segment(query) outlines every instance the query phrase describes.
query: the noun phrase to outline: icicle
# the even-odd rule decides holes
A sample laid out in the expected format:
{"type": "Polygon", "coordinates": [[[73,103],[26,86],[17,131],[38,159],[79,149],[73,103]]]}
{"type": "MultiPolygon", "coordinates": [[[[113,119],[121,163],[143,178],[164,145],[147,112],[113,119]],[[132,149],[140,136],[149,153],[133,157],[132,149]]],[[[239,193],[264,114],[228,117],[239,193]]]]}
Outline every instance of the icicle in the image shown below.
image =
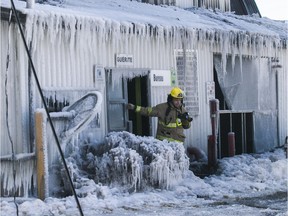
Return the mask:
{"type": "Polygon", "coordinates": [[[10,195],[12,195],[13,190],[19,191],[17,192],[19,193],[15,196],[21,196],[28,197],[30,191],[31,194],[32,186],[35,187],[35,185],[32,185],[32,178],[35,178],[35,174],[34,172],[36,168],[36,165],[34,160],[22,160],[20,161],[16,161],[15,163],[16,175],[15,184],[16,188],[14,188],[13,171],[13,164],[9,161],[5,162],[1,161],[1,167],[0,171],[3,182],[3,187],[6,191],[5,192],[10,195]]]}
{"type": "Polygon", "coordinates": [[[110,146],[110,150],[106,153],[105,153],[96,166],[98,171],[97,178],[103,182],[110,182],[118,181],[121,185],[123,183],[132,185],[136,191],[140,186],[148,183],[154,186],[167,189],[171,188],[175,183],[182,179],[184,171],[188,170],[189,162],[184,150],[183,146],[176,143],[169,143],[165,141],[158,141],[151,137],[149,138],[141,138],[127,132],[113,132],[108,135],[104,146],[110,146]]]}

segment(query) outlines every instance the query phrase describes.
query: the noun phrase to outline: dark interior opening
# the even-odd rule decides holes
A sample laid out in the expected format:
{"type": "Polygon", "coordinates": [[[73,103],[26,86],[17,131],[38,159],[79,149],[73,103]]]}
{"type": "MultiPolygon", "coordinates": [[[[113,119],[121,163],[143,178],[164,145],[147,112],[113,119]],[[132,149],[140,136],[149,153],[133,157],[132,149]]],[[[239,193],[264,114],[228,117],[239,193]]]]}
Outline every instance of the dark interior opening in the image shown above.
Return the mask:
{"type": "Polygon", "coordinates": [[[220,110],[219,119],[219,128],[217,140],[218,146],[218,158],[228,157],[229,155],[228,132],[234,132],[235,136],[235,156],[244,153],[253,153],[253,135],[254,137],[253,130],[253,112],[243,112],[230,110],[225,101],[224,95],[220,87],[217,75],[216,69],[214,68],[215,95],[215,96],[219,101],[219,112],[220,110]]]}
{"type": "MultiPolygon", "coordinates": [[[[137,105],[144,107],[148,107],[148,76],[146,75],[147,76],[143,76],[132,78],[134,79],[129,79],[127,84],[128,86],[128,102],[137,105]]],[[[132,121],[133,128],[132,132],[136,135],[143,136],[149,136],[150,134],[150,126],[149,117],[143,116],[137,114],[133,111],[129,111],[129,121],[132,121]]]]}

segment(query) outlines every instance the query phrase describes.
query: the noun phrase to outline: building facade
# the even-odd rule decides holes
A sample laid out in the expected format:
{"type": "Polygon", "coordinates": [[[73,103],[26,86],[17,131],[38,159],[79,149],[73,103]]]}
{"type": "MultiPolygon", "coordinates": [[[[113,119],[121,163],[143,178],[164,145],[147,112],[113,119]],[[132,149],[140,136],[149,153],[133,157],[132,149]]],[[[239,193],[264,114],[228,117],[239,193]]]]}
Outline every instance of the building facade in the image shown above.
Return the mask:
{"type": "MultiPolygon", "coordinates": [[[[135,17],[135,21],[130,20],[137,12],[136,6],[143,3],[124,1],[120,3],[126,15],[119,14],[119,21],[110,13],[119,13],[118,7],[111,7],[106,15],[102,16],[96,7],[94,16],[87,8],[87,13],[78,14],[76,9],[61,9],[51,12],[51,6],[38,6],[33,9],[25,9],[25,3],[18,5],[26,41],[45,100],[52,117],[58,118],[56,112],[61,112],[63,107],[70,105],[89,92],[99,92],[103,98],[99,112],[81,132],[76,134],[74,138],[80,142],[100,142],[108,132],[126,130],[138,135],[147,136],[155,136],[157,120],[136,116],[126,110],[125,106],[128,102],[144,106],[152,106],[167,101],[167,95],[174,86],[178,86],[185,91],[185,106],[194,119],[191,128],[185,131],[186,139],[184,145],[198,147],[207,153],[207,138],[211,133],[211,119],[209,105],[209,99],[219,99],[218,158],[227,157],[227,134],[235,131],[236,145],[236,154],[268,151],[283,144],[288,133],[287,46],[287,24],[252,16],[246,17],[198,8],[186,10],[142,4],[141,9],[151,11],[142,18],[135,17]],[[169,19],[176,20],[169,24],[164,17],[154,17],[153,10],[169,14],[169,19]]],[[[14,16],[9,20],[9,8],[3,3],[1,13],[1,62],[6,63],[1,65],[1,105],[0,110],[1,120],[1,175],[5,182],[11,182],[11,162],[16,156],[17,164],[16,169],[21,170],[23,163],[27,164],[18,185],[19,195],[29,194],[35,178],[35,112],[43,106],[35,78],[14,16]]],[[[49,154],[55,153],[54,141],[48,127],[46,137],[49,154]]],[[[11,183],[4,183],[1,196],[9,195],[13,187],[11,183]]]]}

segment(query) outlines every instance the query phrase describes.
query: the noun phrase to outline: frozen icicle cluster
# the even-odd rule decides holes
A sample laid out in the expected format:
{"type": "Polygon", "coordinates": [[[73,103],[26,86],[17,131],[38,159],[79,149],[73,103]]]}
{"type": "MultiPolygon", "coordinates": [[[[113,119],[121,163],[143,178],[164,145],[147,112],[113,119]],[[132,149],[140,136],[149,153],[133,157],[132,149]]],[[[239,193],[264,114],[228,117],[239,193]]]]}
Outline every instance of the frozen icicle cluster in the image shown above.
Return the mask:
{"type": "Polygon", "coordinates": [[[143,161],[140,155],[134,150],[127,148],[123,143],[116,147],[113,148],[103,155],[103,157],[97,158],[97,162],[95,165],[96,170],[96,174],[95,179],[100,182],[104,183],[115,184],[119,184],[123,186],[125,185],[129,187],[135,191],[136,189],[140,187],[140,183],[142,178],[142,173],[143,161]]]}
{"type": "Polygon", "coordinates": [[[14,183],[13,172],[13,165],[11,161],[1,162],[1,167],[0,171],[2,188],[5,190],[0,193],[3,193],[2,196],[9,196],[13,195],[27,197],[30,195],[28,194],[32,192],[32,183],[31,178],[35,183],[36,179],[36,175],[35,177],[34,172],[36,166],[35,162],[32,160],[25,160],[21,161],[15,161],[14,167],[15,171],[15,181],[14,183]]]}
{"type": "MultiPolygon", "coordinates": [[[[107,135],[103,143],[95,145],[78,145],[79,149],[71,154],[66,160],[74,183],[77,189],[84,187],[87,194],[87,182],[93,179],[95,184],[103,184],[109,186],[119,186],[124,190],[133,191],[142,190],[149,186],[165,189],[169,189],[183,178],[184,174],[189,168],[189,160],[185,152],[184,146],[178,143],[157,140],[152,137],[140,137],[127,132],[112,132],[107,135]]],[[[69,188],[65,186],[65,175],[62,175],[64,186],[66,192],[69,188]]],[[[96,189],[92,187],[90,192],[92,193],[96,189]]]]}
{"type": "MultiPolygon", "coordinates": [[[[203,50],[208,44],[210,51],[222,53],[223,65],[226,65],[226,55],[233,55],[274,56],[278,57],[281,50],[287,48],[287,27],[284,23],[252,16],[239,16],[232,13],[209,10],[202,8],[190,8],[185,10],[172,7],[159,7],[151,5],[118,0],[116,5],[107,1],[97,1],[97,4],[87,0],[80,1],[72,1],[62,1],[61,7],[57,4],[56,11],[52,10],[46,5],[39,10],[30,10],[24,11],[27,15],[25,30],[27,42],[31,45],[31,52],[43,88],[94,88],[92,65],[96,64],[105,67],[115,67],[115,54],[126,53],[134,56],[133,68],[144,68],[165,69],[170,68],[175,60],[172,54],[177,50],[203,50]]],[[[134,70],[113,72],[113,86],[119,84],[119,80],[147,74],[147,70],[138,73],[134,70]]],[[[208,1],[202,2],[205,7],[229,7],[228,0],[208,1]]],[[[49,0],[47,4],[53,4],[49,0]]],[[[36,103],[40,103],[36,98],[36,103]]]]}
{"type": "Polygon", "coordinates": [[[73,118],[70,123],[67,129],[63,135],[63,141],[67,140],[76,134],[79,134],[80,131],[84,130],[89,123],[94,119],[97,114],[100,115],[100,109],[102,102],[102,95],[100,92],[96,91],[95,92],[91,92],[87,94],[68,107],[65,107],[63,111],[71,112],[73,116],[73,118]]]}
{"type": "Polygon", "coordinates": [[[102,155],[95,157],[95,167],[96,169],[95,180],[104,183],[112,183],[116,182],[125,185],[129,185],[135,189],[142,188],[148,185],[161,188],[169,188],[182,179],[184,172],[189,169],[189,161],[185,153],[184,146],[177,143],[157,140],[151,137],[139,137],[127,132],[114,132],[107,135],[105,143],[100,145],[105,145],[109,150],[102,155]]]}

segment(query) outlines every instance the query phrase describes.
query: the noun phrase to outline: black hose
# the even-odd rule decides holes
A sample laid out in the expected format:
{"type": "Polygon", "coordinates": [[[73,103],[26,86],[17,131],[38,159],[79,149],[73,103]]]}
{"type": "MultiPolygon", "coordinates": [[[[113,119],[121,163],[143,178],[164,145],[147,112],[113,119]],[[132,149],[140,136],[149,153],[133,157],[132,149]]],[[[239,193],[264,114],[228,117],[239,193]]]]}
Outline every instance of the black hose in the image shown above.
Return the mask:
{"type": "Polygon", "coordinates": [[[29,62],[31,66],[33,74],[34,75],[37,86],[38,89],[47,115],[49,123],[51,127],[53,135],[56,141],[56,142],[60,155],[70,183],[79,211],[81,215],[82,216],[84,216],[82,209],[75,190],[72,179],[69,172],[65,159],[64,155],[62,151],[60,143],[53,124],[51,119],[45,99],[42,91],[41,88],[36,72],[31,56],[29,52],[28,46],[25,40],[25,38],[21,25],[15,6],[13,0],[9,0],[11,1],[12,8],[16,18],[17,23],[19,27],[20,33],[28,56],[29,62]]]}

